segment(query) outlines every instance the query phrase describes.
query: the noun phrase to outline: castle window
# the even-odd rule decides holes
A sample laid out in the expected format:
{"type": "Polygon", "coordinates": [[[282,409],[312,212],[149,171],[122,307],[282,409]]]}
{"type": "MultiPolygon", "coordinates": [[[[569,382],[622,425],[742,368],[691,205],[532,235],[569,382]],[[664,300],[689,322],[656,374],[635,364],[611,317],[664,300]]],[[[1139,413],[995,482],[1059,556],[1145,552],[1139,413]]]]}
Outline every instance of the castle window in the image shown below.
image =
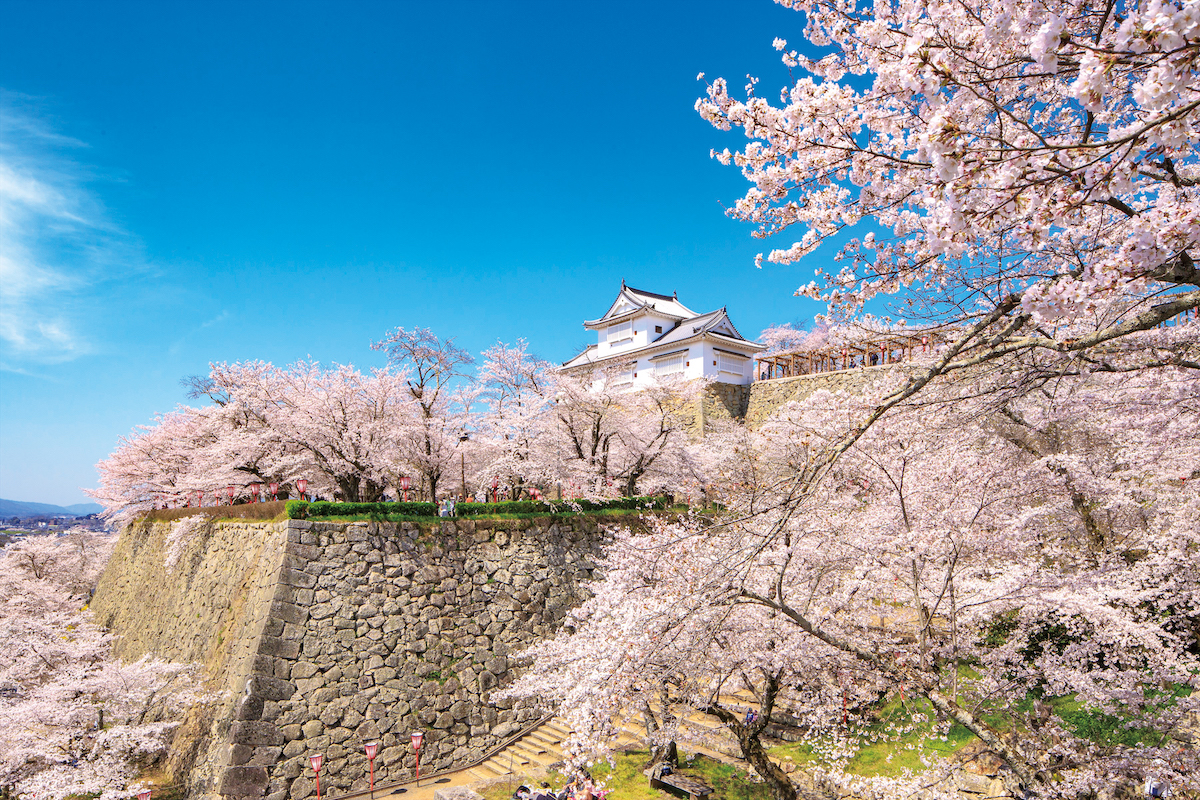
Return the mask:
{"type": "Polygon", "coordinates": [[[609,326],[607,332],[607,338],[610,345],[620,344],[625,342],[632,341],[633,333],[632,320],[618,324],[609,326]]]}
{"type": "Polygon", "coordinates": [[[735,356],[718,353],[719,372],[729,374],[741,376],[744,375],[744,366],[746,359],[739,358],[735,356]]]}
{"type": "Polygon", "coordinates": [[[682,372],[685,366],[685,359],[683,354],[659,360],[655,363],[655,373],[662,376],[676,374],[682,372]]]}

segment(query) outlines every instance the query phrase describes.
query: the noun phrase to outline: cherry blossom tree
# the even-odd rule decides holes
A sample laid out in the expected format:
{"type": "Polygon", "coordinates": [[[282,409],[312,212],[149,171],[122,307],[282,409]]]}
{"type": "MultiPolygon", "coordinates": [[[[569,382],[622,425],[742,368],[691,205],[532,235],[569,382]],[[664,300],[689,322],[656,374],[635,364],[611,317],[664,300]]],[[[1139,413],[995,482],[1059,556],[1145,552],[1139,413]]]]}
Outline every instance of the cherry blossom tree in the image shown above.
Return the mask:
{"type": "Polygon", "coordinates": [[[738,153],[714,153],[724,163],[736,162],[753,186],[729,213],[756,225],[760,237],[798,226],[804,231],[794,244],[770,252],[767,261],[791,264],[843,232],[864,231],[840,252],[847,267],[801,290],[826,299],[836,308],[856,309],[875,296],[917,287],[923,300],[953,317],[974,322],[965,339],[1000,352],[1036,347],[1075,352],[1157,324],[1200,304],[1200,277],[1191,252],[1197,237],[1196,64],[1200,38],[1195,3],[1027,2],[1003,5],[919,0],[854,8],[822,0],[777,0],[803,14],[807,50],[774,40],[785,65],[801,74],[782,90],[778,106],[757,95],[751,78],[743,101],[733,98],[724,79],[714,80],[696,108],[719,129],[742,128],[751,142],[738,153]],[[1135,301],[1125,313],[1083,336],[1060,326],[1107,308],[1114,299],[1135,301]]]}
{"type": "Polygon", "coordinates": [[[477,378],[483,411],[472,423],[477,443],[486,451],[486,459],[477,471],[477,479],[484,484],[489,477],[499,477],[506,485],[517,486],[527,482],[548,483],[558,479],[538,456],[545,449],[536,442],[553,419],[550,410],[557,381],[550,364],[529,353],[527,340],[520,339],[511,347],[500,342],[483,352],[483,362],[477,378]]]}
{"type": "MultiPolygon", "coordinates": [[[[695,108],[719,130],[741,129],[751,142],[737,152],[713,152],[716,159],[739,166],[752,186],[728,213],[756,225],[759,238],[802,229],[790,245],[770,251],[767,262],[795,263],[829,240],[847,241],[836,257],[844,266],[799,289],[798,293],[823,298],[842,319],[879,295],[902,295],[903,317],[920,315],[956,329],[956,339],[933,364],[886,396],[864,424],[920,391],[939,375],[1034,350],[1077,354],[1112,369],[1110,344],[1198,309],[1200,278],[1192,253],[1198,233],[1196,58],[1200,48],[1196,3],[1024,2],[1003,5],[919,0],[854,7],[824,0],[776,0],[802,13],[806,48],[792,48],[780,37],[774,43],[788,69],[800,72],[773,102],[756,94],[757,79],[749,79],[743,100],[733,96],[725,79],[714,79],[695,108]]],[[[1193,352],[1178,349],[1151,357],[1150,364],[1200,365],[1193,352]]],[[[828,454],[832,460],[864,429],[860,426],[828,454]]]]}
{"type": "Polygon", "coordinates": [[[639,384],[636,390],[615,381],[615,372],[600,371],[578,375],[559,374],[555,377],[551,424],[542,443],[551,450],[543,455],[543,463],[555,465],[561,480],[576,486],[581,492],[599,495],[617,491],[631,497],[641,491],[673,490],[692,478],[687,452],[689,422],[693,417],[704,385],[702,381],[667,380],[639,384]]]}
{"type": "Polygon", "coordinates": [[[200,408],[182,406],[123,440],[117,450],[98,465],[100,484],[91,494],[104,503],[110,514],[126,520],[169,502],[190,502],[199,491],[214,497],[215,490],[233,485],[237,497],[248,498],[248,484],[275,481],[292,488],[300,477],[310,481],[311,491],[352,501],[375,501],[394,480],[406,452],[424,453],[413,441],[424,441],[434,426],[411,396],[406,373],[377,369],[365,374],[349,366],[326,367],[303,361],[282,369],[260,361],[230,364],[215,364],[202,386],[213,405],[200,408]]]}
{"type": "Polygon", "coordinates": [[[231,398],[220,408],[229,425],[224,439],[234,452],[219,456],[219,461],[237,463],[238,456],[257,455],[257,446],[266,446],[271,472],[293,479],[299,476],[297,466],[314,470],[335,493],[348,501],[377,501],[386,487],[385,466],[396,458],[397,438],[416,424],[407,396],[405,374],[377,369],[365,374],[345,364],[327,370],[312,362],[299,362],[283,370],[258,361],[238,364],[216,364],[212,370],[213,385],[231,398]]]}
{"type": "Polygon", "coordinates": [[[469,376],[462,370],[475,361],[471,355],[454,344],[452,339],[440,339],[427,328],[415,328],[410,331],[399,326],[382,340],[373,344],[371,349],[387,351],[389,364],[404,373],[409,394],[420,411],[417,425],[406,432],[402,439],[405,460],[418,470],[429,490],[431,500],[437,498],[439,482],[450,467],[467,426],[467,414],[471,401],[470,396],[461,393],[461,384],[469,376]]]}
{"type": "MultiPolygon", "coordinates": [[[[534,664],[513,691],[559,701],[595,749],[612,729],[612,719],[657,702],[666,684],[674,701],[715,714],[731,677],[765,695],[774,674],[800,696],[792,702],[806,731],[838,738],[848,747],[824,769],[827,780],[885,796],[933,795],[928,783],[951,766],[932,758],[933,779],[863,779],[843,771],[852,749],[842,710],[905,694],[929,703],[939,731],[961,724],[1007,764],[1010,788],[1031,795],[1073,797],[1154,775],[1194,791],[1198,753],[1171,745],[1170,734],[1196,703],[1198,637],[1193,621],[1200,590],[1194,555],[1199,547],[1200,386],[1190,369],[1071,375],[1068,362],[1056,364],[1060,375],[1014,389],[1002,373],[954,384],[881,418],[833,463],[816,486],[797,487],[797,478],[905,378],[896,374],[860,397],[820,393],[787,408],[760,433],[742,440],[753,448],[713,453],[708,461],[742,477],[721,498],[730,511],[714,522],[666,525],[649,535],[622,533],[609,551],[601,580],[560,637],[529,652],[534,664]],[[1116,721],[1126,738],[1098,741],[1054,705],[1057,697],[1081,704],[1089,718],[1116,721]],[[802,507],[788,501],[799,490],[808,493],[802,507]],[[981,712],[1009,720],[999,730],[981,712]],[[608,641],[601,654],[587,642],[608,641]]],[[[686,734],[675,715],[655,733],[660,740],[686,734]]],[[[752,745],[742,727],[731,726],[743,745],[752,745]]]]}
{"type": "Polygon", "coordinates": [[[6,700],[0,707],[0,784],[15,784],[19,793],[55,798],[94,792],[105,798],[128,797],[139,771],[165,755],[180,712],[203,697],[190,679],[188,666],[146,659],[127,665],[110,657],[110,636],[94,623],[83,608],[116,538],[79,531],[66,536],[32,536],[8,545],[0,556],[0,689],[6,700]]]}

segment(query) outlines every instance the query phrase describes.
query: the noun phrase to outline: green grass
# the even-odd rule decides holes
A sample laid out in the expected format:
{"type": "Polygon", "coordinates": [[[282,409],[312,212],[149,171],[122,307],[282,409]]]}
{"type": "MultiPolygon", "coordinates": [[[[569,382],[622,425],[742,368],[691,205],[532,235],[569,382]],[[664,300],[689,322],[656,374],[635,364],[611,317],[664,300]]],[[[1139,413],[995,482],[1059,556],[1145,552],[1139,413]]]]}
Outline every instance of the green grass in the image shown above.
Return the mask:
{"type": "MultiPolygon", "coordinates": [[[[868,777],[899,777],[907,770],[917,774],[925,770],[920,754],[936,754],[947,758],[976,739],[975,735],[957,723],[943,733],[944,726],[934,726],[935,713],[927,701],[910,699],[906,706],[894,699],[876,708],[874,717],[867,725],[858,725],[854,735],[859,750],[844,764],[847,772],[868,777]]],[[[1122,718],[1086,708],[1075,697],[1055,697],[1045,699],[1055,714],[1073,734],[1103,746],[1162,746],[1169,737],[1154,730],[1128,727],[1122,718]]],[[[979,714],[985,723],[999,733],[1004,734],[1023,727],[1023,717],[1032,710],[1035,699],[1031,696],[1011,708],[984,708],[979,714]]],[[[777,759],[790,758],[799,766],[828,764],[819,751],[824,748],[803,743],[788,743],[768,750],[777,759]]],[[[969,680],[973,677],[968,667],[960,670],[960,679],[969,680]]],[[[1179,689],[1176,693],[1164,692],[1163,702],[1187,689],[1179,689]]]]}
{"type": "MultiPolygon", "coordinates": [[[[971,732],[959,725],[952,726],[944,737],[935,733],[932,721],[913,721],[913,714],[919,714],[926,720],[933,720],[932,708],[924,701],[908,701],[907,707],[898,700],[892,700],[880,707],[875,721],[859,729],[856,737],[859,749],[845,766],[846,772],[869,777],[898,777],[909,771],[916,773],[924,771],[920,756],[922,752],[950,756],[975,738],[971,732]]],[[[799,766],[822,764],[824,760],[812,746],[804,743],[788,743],[770,748],[769,753],[777,759],[789,758],[799,766]]]]}
{"type": "MultiPolygon", "coordinates": [[[[605,784],[612,789],[611,800],[661,800],[679,796],[666,791],[649,788],[649,780],[642,772],[649,758],[648,751],[642,750],[614,754],[615,767],[611,767],[605,762],[600,762],[589,770],[596,782],[605,784]]],[[[764,784],[751,782],[745,771],[699,754],[689,761],[683,759],[681,754],[680,774],[699,779],[715,789],[712,797],[727,800],[769,800],[769,791],[764,784]]],[[[511,780],[493,784],[480,791],[487,800],[509,800],[515,787],[523,783],[535,788],[543,780],[548,781],[556,792],[567,782],[567,777],[554,771],[545,776],[518,775],[511,780]]]]}
{"type": "Polygon", "coordinates": [[[483,520],[488,521],[515,520],[524,520],[544,518],[572,518],[587,517],[602,518],[622,516],[637,516],[648,513],[663,513],[661,512],[649,512],[643,509],[610,509],[597,511],[543,513],[516,513],[442,517],[436,516],[418,516],[394,514],[379,514],[348,516],[311,516],[308,520],[328,522],[361,521],[410,522],[425,524],[431,524],[449,521],[483,520]]]}

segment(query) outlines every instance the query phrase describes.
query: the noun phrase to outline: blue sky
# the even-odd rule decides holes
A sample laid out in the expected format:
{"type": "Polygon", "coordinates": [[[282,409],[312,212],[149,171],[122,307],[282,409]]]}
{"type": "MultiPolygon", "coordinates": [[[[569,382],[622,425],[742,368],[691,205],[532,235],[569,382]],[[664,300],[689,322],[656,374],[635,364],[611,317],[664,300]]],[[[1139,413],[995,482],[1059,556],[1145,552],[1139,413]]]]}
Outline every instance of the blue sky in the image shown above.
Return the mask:
{"type": "Polygon", "coordinates": [[[674,292],[699,312],[726,305],[743,334],[752,337],[769,324],[807,320],[822,309],[791,294],[811,277],[811,266],[754,268],[753,254],[787,242],[760,242],[721,212],[747,188],[737,171],[709,159],[709,148],[736,147],[740,138],[711,129],[694,111],[698,71],[740,87],[747,72],[762,77],[759,92],[772,97],[789,77],[770,44],[775,35],[800,41],[800,17],[765,0],[671,3],[68,3],[7,1],[0,13],[0,497],[74,504],[96,480],[94,467],[130,429],[185,401],[179,378],[205,372],[210,361],[261,359],[283,364],[305,357],[370,367],[383,361],[368,345],[396,325],[429,327],[475,353],[497,341],[528,337],[535,353],[564,361],[590,339],[579,323],[603,312],[623,278],[640,289],[674,292]]]}

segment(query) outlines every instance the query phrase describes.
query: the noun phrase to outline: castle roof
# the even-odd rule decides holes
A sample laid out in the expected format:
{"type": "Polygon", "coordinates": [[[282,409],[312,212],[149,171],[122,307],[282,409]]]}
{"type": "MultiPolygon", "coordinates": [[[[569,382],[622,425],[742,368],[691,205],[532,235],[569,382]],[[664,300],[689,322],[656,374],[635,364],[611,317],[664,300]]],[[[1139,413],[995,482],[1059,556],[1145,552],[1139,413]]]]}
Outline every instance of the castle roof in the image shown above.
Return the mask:
{"type": "Polygon", "coordinates": [[[675,321],[674,325],[642,347],[621,350],[602,357],[598,354],[599,345],[590,345],[582,352],[562,365],[565,369],[603,363],[617,363],[647,355],[664,354],[671,348],[706,339],[729,348],[729,352],[741,355],[760,352],[766,349],[764,345],[746,340],[734,326],[725,307],[702,314],[696,314],[681,303],[675,293],[670,296],[633,289],[622,281],[621,290],[616,299],[601,318],[583,323],[586,329],[598,329],[646,315],[665,318],[675,321]]]}
{"type": "Polygon", "coordinates": [[[649,313],[670,319],[679,320],[693,318],[698,315],[680,302],[676,294],[670,296],[636,289],[629,287],[622,280],[621,291],[602,317],[596,320],[584,322],[584,328],[595,329],[636,317],[643,313],[649,313]]]}

